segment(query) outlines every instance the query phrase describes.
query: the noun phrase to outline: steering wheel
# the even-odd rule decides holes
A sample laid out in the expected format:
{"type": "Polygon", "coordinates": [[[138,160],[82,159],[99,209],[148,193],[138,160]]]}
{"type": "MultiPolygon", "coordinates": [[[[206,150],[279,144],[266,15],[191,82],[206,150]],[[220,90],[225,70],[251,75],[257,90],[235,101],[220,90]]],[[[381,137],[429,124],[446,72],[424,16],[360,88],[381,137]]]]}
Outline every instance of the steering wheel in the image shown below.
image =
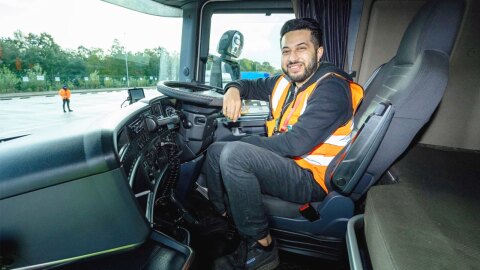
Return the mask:
{"type": "Polygon", "coordinates": [[[199,105],[218,107],[222,107],[223,103],[223,89],[221,88],[198,83],[181,82],[175,81],[165,81],[157,83],[157,90],[161,93],[167,96],[180,100],[199,105]]]}

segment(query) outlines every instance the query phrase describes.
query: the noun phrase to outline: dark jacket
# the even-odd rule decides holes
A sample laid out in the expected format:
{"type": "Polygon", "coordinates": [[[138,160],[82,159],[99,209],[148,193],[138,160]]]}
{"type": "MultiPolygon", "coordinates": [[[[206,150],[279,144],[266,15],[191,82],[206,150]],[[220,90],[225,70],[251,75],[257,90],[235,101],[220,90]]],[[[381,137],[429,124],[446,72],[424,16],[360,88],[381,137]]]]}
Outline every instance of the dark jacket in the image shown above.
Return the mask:
{"type": "MultiPolygon", "coordinates": [[[[316,146],[327,139],[336,129],[345,124],[352,118],[353,112],[351,102],[351,96],[349,85],[346,81],[334,76],[330,76],[319,83],[316,89],[309,98],[306,109],[292,129],[285,133],[269,137],[249,136],[241,140],[270,150],[281,156],[288,157],[300,156],[310,152],[316,146]]],[[[229,83],[224,87],[228,90],[229,87],[234,86],[240,89],[240,94],[242,99],[254,99],[267,101],[280,75],[268,78],[255,80],[241,80],[229,83]]],[[[350,76],[330,63],[321,63],[318,69],[315,73],[298,91],[302,91],[315,82],[322,76],[329,72],[335,72],[350,80],[350,76]]],[[[285,101],[288,103],[292,102],[293,94],[290,94],[290,100],[285,101]]],[[[293,92],[295,87],[293,83],[289,90],[293,92]]]]}

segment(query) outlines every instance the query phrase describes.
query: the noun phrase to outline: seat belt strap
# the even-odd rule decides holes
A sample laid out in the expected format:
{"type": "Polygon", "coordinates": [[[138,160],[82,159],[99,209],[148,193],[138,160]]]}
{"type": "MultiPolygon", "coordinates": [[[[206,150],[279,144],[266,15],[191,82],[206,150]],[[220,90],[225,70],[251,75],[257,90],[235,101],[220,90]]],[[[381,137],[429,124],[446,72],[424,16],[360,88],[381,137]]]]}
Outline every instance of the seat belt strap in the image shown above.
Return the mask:
{"type": "Polygon", "coordinates": [[[318,220],[320,217],[319,213],[317,211],[311,204],[312,203],[307,203],[299,208],[299,210],[300,214],[308,220],[312,222],[318,220]]]}

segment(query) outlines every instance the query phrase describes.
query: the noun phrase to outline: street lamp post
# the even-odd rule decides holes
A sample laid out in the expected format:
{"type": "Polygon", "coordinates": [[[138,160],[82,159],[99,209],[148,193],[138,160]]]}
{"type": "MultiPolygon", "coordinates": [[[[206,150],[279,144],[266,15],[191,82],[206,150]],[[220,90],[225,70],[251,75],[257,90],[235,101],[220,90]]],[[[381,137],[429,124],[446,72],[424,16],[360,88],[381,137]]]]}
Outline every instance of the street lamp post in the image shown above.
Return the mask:
{"type": "Polygon", "coordinates": [[[128,55],[126,49],[124,49],[125,51],[125,61],[126,69],[126,73],[127,87],[129,87],[129,80],[128,65],[128,55]]]}
{"type": "MultiPolygon", "coordinates": [[[[123,47],[125,55],[125,59],[126,73],[127,87],[129,87],[129,81],[128,64],[128,55],[126,47],[126,45],[124,46],[123,47]]],[[[126,43],[126,33],[124,32],[123,34],[124,38],[124,42],[126,43]]]]}

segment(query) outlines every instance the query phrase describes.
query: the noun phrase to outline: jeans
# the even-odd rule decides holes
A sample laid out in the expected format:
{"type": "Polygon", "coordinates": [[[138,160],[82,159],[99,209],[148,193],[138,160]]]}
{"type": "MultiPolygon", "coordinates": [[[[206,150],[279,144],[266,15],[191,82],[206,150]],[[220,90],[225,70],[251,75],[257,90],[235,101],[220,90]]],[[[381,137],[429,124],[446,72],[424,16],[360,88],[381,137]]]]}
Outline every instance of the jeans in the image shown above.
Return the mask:
{"type": "Polygon", "coordinates": [[[266,194],[291,202],[300,203],[322,200],[326,194],[313,177],[310,171],[299,167],[293,159],[280,156],[271,151],[245,142],[237,141],[233,142],[217,142],[208,147],[206,162],[207,186],[210,199],[215,209],[220,213],[225,213],[227,209],[241,235],[258,240],[268,236],[268,222],[263,205],[261,193],[266,194]]]}
{"type": "Polygon", "coordinates": [[[71,110],[69,106],[70,102],[70,100],[68,99],[63,99],[63,109],[65,112],[65,104],[67,104],[68,111],[69,110],[71,110]]]}

